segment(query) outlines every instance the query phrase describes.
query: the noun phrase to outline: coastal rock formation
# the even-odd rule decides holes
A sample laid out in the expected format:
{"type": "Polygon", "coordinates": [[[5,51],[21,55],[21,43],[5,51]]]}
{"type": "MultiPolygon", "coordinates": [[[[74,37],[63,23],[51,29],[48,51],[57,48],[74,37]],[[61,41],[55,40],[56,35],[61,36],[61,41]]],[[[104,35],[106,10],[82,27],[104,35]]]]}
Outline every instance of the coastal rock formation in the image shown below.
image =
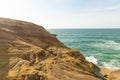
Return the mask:
{"type": "Polygon", "coordinates": [[[57,39],[56,36],[53,35],[48,32],[41,26],[28,22],[27,22],[16,20],[1,18],[0,19],[0,80],[99,80],[104,79],[104,77],[100,72],[100,68],[99,68],[95,65],[92,63],[87,61],[83,55],[77,50],[68,48],[57,39]]]}
{"type": "Polygon", "coordinates": [[[105,68],[101,68],[101,73],[106,76],[106,79],[109,80],[120,80],[120,69],[113,69],[105,68]]]}

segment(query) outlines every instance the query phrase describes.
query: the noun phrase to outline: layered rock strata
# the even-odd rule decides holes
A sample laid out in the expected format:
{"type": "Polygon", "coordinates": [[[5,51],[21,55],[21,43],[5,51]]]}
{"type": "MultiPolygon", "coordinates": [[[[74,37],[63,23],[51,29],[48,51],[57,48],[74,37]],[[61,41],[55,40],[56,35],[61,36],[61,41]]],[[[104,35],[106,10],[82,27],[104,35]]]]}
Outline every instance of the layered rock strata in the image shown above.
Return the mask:
{"type": "Polygon", "coordinates": [[[99,80],[104,79],[104,77],[100,72],[100,68],[97,67],[97,66],[92,63],[87,61],[83,55],[77,50],[68,48],[57,39],[56,36],[51,34],[47,31],[41,26],[28,22],[16,20],[1,18],[0,19],[0,80],[99,80]]]}

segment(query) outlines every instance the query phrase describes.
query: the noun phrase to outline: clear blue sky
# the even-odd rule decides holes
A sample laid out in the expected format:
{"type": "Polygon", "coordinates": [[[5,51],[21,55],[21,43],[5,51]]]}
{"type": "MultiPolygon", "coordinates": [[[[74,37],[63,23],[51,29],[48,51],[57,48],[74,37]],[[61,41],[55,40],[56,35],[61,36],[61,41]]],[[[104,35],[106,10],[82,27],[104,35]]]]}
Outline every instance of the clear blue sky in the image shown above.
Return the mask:
{"type": "Polygon", "coordinates": [[[0,0],[0,17],[10,18],[22,20],[33,22],[43,26],[46,28],[116,28],[114,27],[119,28],[120,26],[120,0],[0,0]]]}

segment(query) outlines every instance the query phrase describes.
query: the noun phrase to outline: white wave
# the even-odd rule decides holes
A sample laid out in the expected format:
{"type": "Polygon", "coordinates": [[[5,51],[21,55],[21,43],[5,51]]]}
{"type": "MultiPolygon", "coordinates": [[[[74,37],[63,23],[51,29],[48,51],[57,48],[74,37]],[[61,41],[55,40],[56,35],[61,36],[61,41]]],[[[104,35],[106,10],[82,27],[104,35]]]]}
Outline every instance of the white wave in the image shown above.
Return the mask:
{"type": "Polygon", "coordinates": [[[114,41],[106,40],[106,41],[99,43],[95,43],[91,45],[94,47],[96,47],[106,49],[119,50],[120,50],[120,43],[118,43],[114,41]]]}
{"type": "Polygon", "coordinates": [[[97,59],[93,56],[89,56],[91,57],[86,57],[86,60],[95,64],[99,63],[98,62],[97,59]]]}
{"type": "Polygon", "coordinates": [[[109,62],[102,62],[103,66],[103,67],[108,68],[116,69],[120,69],[120,63],[116,60],[112,60],[109,62]]]}

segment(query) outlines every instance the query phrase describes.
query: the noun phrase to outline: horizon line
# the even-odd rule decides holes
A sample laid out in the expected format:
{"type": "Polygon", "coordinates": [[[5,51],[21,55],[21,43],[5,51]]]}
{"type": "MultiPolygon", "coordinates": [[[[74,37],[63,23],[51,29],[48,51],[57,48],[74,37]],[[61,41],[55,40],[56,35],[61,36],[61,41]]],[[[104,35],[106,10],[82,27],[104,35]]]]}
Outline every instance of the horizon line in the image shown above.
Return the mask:
{"type": "Polygon", "coordinates": [[[120,29],[120,28],[116,27],[111,27],[113,28],[44,28],[47,29],[120,29]]]}

